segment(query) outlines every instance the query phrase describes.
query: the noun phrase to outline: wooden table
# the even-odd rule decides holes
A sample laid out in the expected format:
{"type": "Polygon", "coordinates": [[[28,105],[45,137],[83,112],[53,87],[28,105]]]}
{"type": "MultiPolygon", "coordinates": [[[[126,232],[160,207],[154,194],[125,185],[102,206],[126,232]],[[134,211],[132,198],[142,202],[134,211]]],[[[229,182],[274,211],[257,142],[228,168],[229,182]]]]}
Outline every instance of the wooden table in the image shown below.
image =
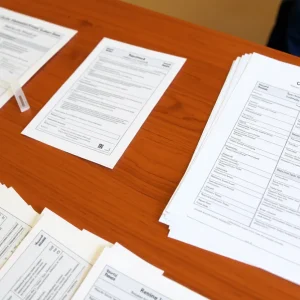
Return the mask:
{"type": "Polygon", "coordinates": [[[225,79],[231,63],[237,56],[254,51],[300,65],[300,59],[233,37],[113,0],[0,0],[0,6],[78,30],[78,34],[25,85],[25,92],[32,107],[31,111],[21,114],[14,100],[10,101],[0,112],[0,182],[13,187],[39,212],[46,206],[77,226],[91,231],[112,242],[119,242],[146,260],[165,271],[167,276],[211,299],[229,300],[240,299],[278,299],[283,300],[300,299],[300,287],[263,271],[167,238],[168,228],[157,221],[183,175],[225,79]],[[21,135],[21,131],[88,55],[103,37],[107,37],[140,46],[188,58],[187,62],[138,133],[115,168],[111,170],[71,155],[21,135]]]}

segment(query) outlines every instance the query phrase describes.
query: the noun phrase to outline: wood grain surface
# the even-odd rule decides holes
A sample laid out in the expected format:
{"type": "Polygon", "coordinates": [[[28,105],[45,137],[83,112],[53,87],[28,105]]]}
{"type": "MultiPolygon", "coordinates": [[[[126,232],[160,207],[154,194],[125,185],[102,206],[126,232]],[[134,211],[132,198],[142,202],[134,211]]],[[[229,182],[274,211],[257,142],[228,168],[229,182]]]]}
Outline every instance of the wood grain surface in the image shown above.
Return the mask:
{"type": "Polygon", "coordinates": [[[80,228],[85,228],[112,242],[119,242],[149,262],[164,270],[167,276],[209,298],[224,300],[247,299],[293,300],[300,299],[300,287],[261,270],[167,238],[168,228],[157,221],[184,173],[232,63],[236,57],[245,53],[256,52],[299,65],[300,59],[233,37],[120,2],[113,0],[0,0],[1,6],[51,22],[78,30],[78,34],[26,84],[24,90],[33,109],[21,115],[15,101],[11,101],[0,110],[0,182],[14,187],[21,196],[39,212],[46,206],[80,228]],[[88,55],[104,36],[117,40],[187,58],[187,62],[138,133],[114,169],[110,170],[28,138],[20,134],[24,128],[88,55]]]}

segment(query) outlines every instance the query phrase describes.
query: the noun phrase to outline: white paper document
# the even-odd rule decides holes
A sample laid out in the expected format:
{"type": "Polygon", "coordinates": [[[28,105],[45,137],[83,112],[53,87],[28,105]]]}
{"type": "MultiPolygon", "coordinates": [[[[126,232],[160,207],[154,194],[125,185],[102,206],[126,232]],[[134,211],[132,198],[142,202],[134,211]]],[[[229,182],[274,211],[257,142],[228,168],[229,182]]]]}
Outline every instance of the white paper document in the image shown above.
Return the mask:
{"type": "Polygon", "coordinates": [[[91,267],[95,254],[98,250],[94,243],[90,243],[82,236],[82,231],[73,226],[50,211],[47,211],[42,214],[38,223],[30,232],[5,265],[0,272],[0,300],[26,299],[39,300],[71,299],[80,284],[84,279],[91,267]]]}
{"type": "Polygon", "coordinates": [[[254,53],[250,58],[235,87],[231,93],[205,141],[204,145],[198,152],[167,209],[167,217],[161,219],[169,224],[171,237],[266,270],[296,283],[300,284],[300,122],[300,68],[271,59],[254,53]]]}
{"type": "Polygon", "coordinates": [[[174,300],[180,300],[184,299],[195,300],[206,299],[201,296],[193,292],[155,272],[145,269],[144,263],[137,257],[133,255],[129,255],[128,250],[117,244],[110,249],[105,249],[93,267],[85,280],[78,290],[73,299],[76,300],[90,299],[97,300],[108,299],[131,300],[139,299],[174,300]],[[117,246],[117,249],[113,249],[117,246]]]}
{"type": "Polygon", "coordinates": [[[10,83],[8,79],[10,78],[17,82],[22,86],[54,55],[76,34],[76,31],[53,24],[5,9],[0,7],[0,108],[13,96],[13,92],[10,87],[10,83]]]}
{"type": "Polygon", "coordinates": [[[87,240],[89,245],[93,244],[98,248],[98,252],[96,253],[96,257],[93,263],[94,264],[99,257],[106,248],[113,248],[113,252],[112,250],[111,253],[120,251],[121,253],[122,251],[122,257],[126,260],[128,259],[129,261],[134,260],[139,263],[142,264],[145,271],[150,271],[156,274],[163,275],[164,271],[159,269],[143,260],[119,244],[118,243],[114,244],[112,244],[98,236],[97,236],[90,232],[85,230],[82,230],[82,236],[87,240]]]}
{"type": "Polygon", "coordinates": [[[173,80],[185,62],[184,58],[165,54],[104,38],[76,71],[24,130],[23,134],[57,148],[107,167],[113,168],[167,88],[173,80]]]}

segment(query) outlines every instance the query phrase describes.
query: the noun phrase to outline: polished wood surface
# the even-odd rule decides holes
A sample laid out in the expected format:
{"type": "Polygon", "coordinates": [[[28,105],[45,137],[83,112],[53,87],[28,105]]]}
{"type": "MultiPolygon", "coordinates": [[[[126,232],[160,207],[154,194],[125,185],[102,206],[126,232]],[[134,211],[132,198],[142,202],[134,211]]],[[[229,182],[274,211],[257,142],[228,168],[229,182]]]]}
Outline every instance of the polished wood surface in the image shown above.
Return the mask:
{"type": "Polygon", "coordinates": [[[0,110],[0,181],[15,188],[27,202],[40,212],[44,207],[48,207],[78,227],[87,229],[112,242],[119,242],[154,265],[164,270],[167,276],[209,298],[224,300],[247,299],[293,300],[300,299],[300,287],[263,271],[168,238],[168,228],[157,221],[184,173],[232,63],[237,56],[254,51],[300,65],[300,59],[220,33],[113,0],[0,0],[0,6],[78,30],[78,34],[26,84],[24,89],[32,107],[31,111],[21,114],[14,100],[0,110]],[[28,138],[20,134],[23,129],[94,48],[103,36],[140,46],[188,58],[187,62],[142,127],[114,169],[110,170],[28,138]]]}

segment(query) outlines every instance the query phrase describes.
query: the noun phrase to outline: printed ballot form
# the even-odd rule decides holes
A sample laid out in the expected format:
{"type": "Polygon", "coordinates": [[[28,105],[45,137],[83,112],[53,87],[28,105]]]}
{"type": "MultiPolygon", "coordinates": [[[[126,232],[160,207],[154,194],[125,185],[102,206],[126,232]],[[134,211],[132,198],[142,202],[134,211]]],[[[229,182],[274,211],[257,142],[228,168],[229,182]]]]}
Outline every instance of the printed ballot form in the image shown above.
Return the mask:
{"type": "Polygon", "coordinates": [[[0,273],[0,300],[26,299],[39,300],[71,299],[76,290],[85,277],[90,268],[95,255],[98,250],[96,246],[99,242],[91,243],[89,239],[85,239],[80,230],[50,211],[46,210],[42,214],[40,219],[11,257],[9,261],[5,264],[0,273]]]}
{"type": "Polygon", "coordinates": [[[5,9],[0,7],[0,108],[12,97],[13,92],[10,88],[10,80],[17,81],[20,85],[24,85],[43,65],[67,43],[76,33],[76,31],[56,25],[37,19],[5,9]]]}
{"type": "Polygon", "coordinates": [[[113,168],[139,129],[185,62],[185,59],[153,51],[104,38],[84,62],[25,129],[23,134],[57,148],[107,167],[113,168]]]}
{"type": "Polygon", "coordinates": [[[300,68],[271,59],[257,54],[253,54],[242,76],[205,143],[199,152],[168,208],[169,215],[170,236],[195,245],[267,270],[299,284],[300,262],[300,119],[300,68]]]}
{"type": "Polygon", "coordinates": [[[170,280],[158,273],[145,268],[144,263],[141,259],[131,253],[120,245],[116,244],[110,249],[105,249],[74,296],[73,300],[94,299],[92,300],[112,299],[133,300],[137,299],[150,300],[180,300],[184,299],[195,300],[205,299],[205,298],[170,280]]]}

